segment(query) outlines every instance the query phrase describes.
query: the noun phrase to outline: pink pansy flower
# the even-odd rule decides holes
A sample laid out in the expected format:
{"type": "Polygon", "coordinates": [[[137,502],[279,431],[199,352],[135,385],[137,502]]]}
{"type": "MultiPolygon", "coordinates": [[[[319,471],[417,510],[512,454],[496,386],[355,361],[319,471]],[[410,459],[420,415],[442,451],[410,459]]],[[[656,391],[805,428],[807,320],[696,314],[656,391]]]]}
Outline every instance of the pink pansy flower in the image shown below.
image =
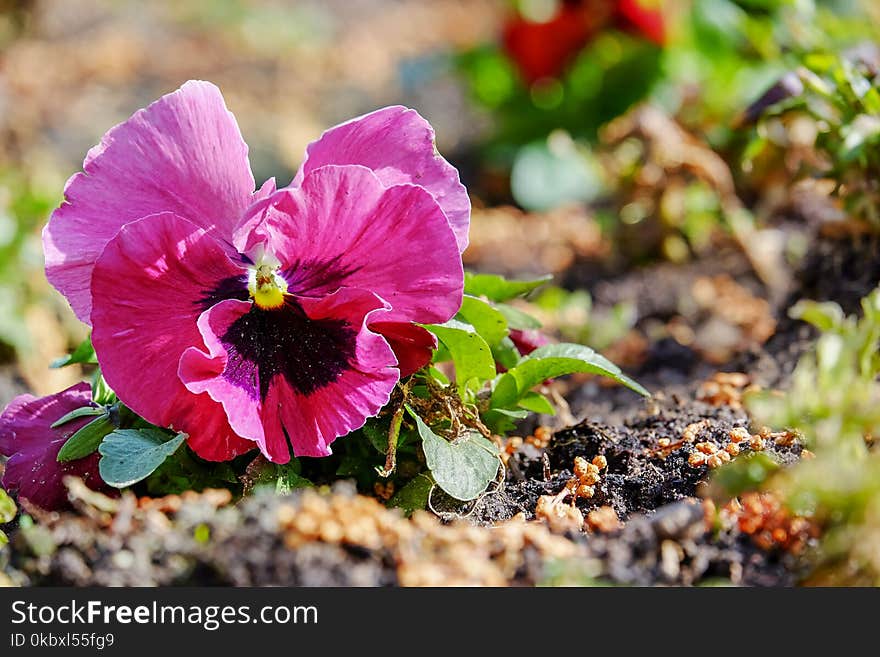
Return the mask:
{"type": "Polygon", "coordinates": [[[81,477],[94,490],[107,490],[98,473],[98,453],[85,458],[62,463],[57,461],[57,455],[67,439],[94,417],[86,417],[70,421],[56,428],[51,428],[52,424],[75,409],[91,404],[91,390],[89,384],[81,383],[55,394],[40,399],[30,395],[22,395],[14,399],[0,416],[0,453],[9,457],[2,480],[2,487],[35,505],[48,510],[58,510],[70,506],[63,480],[67,475],[81,477]]]}
{"type": "Polygon", "coordinates": [[[226,460],[257,446],[272,461],[283,463],[295,456],[326,456],[334,439],[359,427],[386,404],[397,380],[428,362],[435,343],[432,335],[414,323],[444,322],[457,312],[462,298],[463,276],[460,253],[467,241],[470,202],[454,168],[436,153],[431,126],[413,110],[390,106],[331,129],[308,148],[306,160],[291,185],[277,191],[272,179],[256,191],[244,141],[216,86],[192,80],[111,130],[86,157],[83,173],[72,176],[65,189],[65,202],[54,212],[44,233],[48,280],[66,296],[80,319],[93,325],[93,343],[106,380],[125,404],[150,422],[188,433],[190,446],[204,459],[226,460]]]}

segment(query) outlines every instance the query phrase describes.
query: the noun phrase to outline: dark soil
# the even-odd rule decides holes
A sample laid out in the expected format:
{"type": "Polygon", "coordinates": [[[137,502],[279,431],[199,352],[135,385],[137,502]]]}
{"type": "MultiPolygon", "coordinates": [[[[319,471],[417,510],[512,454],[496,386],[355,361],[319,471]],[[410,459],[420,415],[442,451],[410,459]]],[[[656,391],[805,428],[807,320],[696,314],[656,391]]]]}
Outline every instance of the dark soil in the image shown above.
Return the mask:
{"type": "MultiPolygon", "coordinates": [[[[5,565],[6,578],[29,584],[169,584],[367,586],[426,584],[442,572],[441,583],[532,585],[545,582],[590,583],[599,580],[635,585],[721,583],[768,586],[793,585],[798,579],[799,560],[780,548],[763,549],[734,526],[721,530],[707,522],[706,507],[700,501],[708,474],[707,466],[688,464],[698,442],[711,442],[722,450],[731,442],[730,429],[750,427],[744,410],[696,401],[700,382],[717,370],[746,372],[753,382],[765,387],[783,387],[796,362],[814,337],[808,326],[785,317],[784,311],[796,298],[834,299],[851,312],[880,278],[877,240],[819,241],[798,272],[790,296],[771,308],[779,324],[767,343],[743,349],[724,365],[706,361],[699,351],[666,336],[652,342],[635,376],[656,394],[648,403],[621,388],[605,387],[590,379],[566,395],[576,416],[588,419],[557,432],[543,451],[526,442],[508,460],[504,485],[473,504],[456,508],[463,519],[447,525],[429,519],[409,520],[370,501],[375,526],[392,527],[377,541],[320,535],[305,541],[279,520],[287,506],[296,514],[314,502],[315,493],[250,498],[235,506],[195,495],[178,502],[173,512],[141,509],[127,496],[110,512],[97,510],[91,500],[78,500],[79,513],[39,517],[36,527],[15,533],[11,562],[5,565]],[[578,499],[577,508],[585,515],[601,507],[612,507],[623,524],[616,530],[554,534],[541,523],[509,521],[517,516],[532,519],[540,496],[557,496],[571,478],[575,457],[605,456],[608,465],[591,499],[578,499]],[[690,428],[697,438],[681,441],[690,428]]],[[[748,268],[721,260],[674,268],[664,265],[596,283],[595,303],[611,305],[627,298],[638,303],[638,328],[681,315],[682,303],[696,277],[722,269],[759,296],[763,292],[748,268]]],[[[333,515],[352,503],[352,488],[340,487],[325,496],[333,510],[331,519],[344,528],[347,522],[333,515]]],[[[778,446],[769,440],[765,449],[784,465],[800,458],[800,445],[778,446]]]]}

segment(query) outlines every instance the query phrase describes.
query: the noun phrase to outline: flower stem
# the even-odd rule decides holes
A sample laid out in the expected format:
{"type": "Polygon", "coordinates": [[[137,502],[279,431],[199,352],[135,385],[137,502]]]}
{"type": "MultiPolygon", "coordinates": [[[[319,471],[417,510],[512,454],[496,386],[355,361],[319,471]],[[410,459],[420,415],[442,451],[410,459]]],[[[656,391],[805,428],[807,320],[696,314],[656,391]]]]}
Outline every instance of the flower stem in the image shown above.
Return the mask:
{"type": "Polygon", "coordinates": [[[396,454],[399,436],[410,387],[411,379],[400,385],[402,396],[401,401],[392,418],[388,436],[388,445],[386,453],[386,461],[383,469],[379,471],[380,476],[386,478],[390,476],[396,468],[396,454]]]}

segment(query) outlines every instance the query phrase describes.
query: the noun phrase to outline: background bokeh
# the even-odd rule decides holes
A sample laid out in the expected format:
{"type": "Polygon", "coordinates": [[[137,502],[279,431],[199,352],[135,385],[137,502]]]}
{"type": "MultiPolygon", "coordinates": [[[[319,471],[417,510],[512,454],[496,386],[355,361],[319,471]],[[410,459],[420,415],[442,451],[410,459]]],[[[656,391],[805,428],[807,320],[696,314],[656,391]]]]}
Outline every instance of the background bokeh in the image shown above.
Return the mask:
{"type": "MultiPolygon", "coordinates": [[[[541,300],[549,324],[602,348],[618,343],[636,323],[635,299],[611,299],[598,314],[589,291],[609,273],[664,259],[681,263],[719,247],[716,233],[733,237],[748,254],[747,235],[772,225],[781,202],[772,176],[752,180],[724,164],[727,154],[743,150],[747,136],[733,128],[742,111],[807,52],[837,51],[876,36],[880,10],[873,0],[677,0],[658,1],[450,0],[218,0],[211,2],[99,0],[0,0],[0,407],[18,391],[54,392],[81,376],[77,369],[49,370],[47,365],[87,335],[43,276],[39,232],[85,154],[110,127],[191,77],[218,83],[247,138],[257,182],[274,175],[282,185],[294,175],[307,143],[333,124],[384,105],[400,103],[415,107],[435,125],[439,150],[459,167],[474,201],[472,245],[465,255],[467,267],[512,274],[553,273],[562,287],[541,300]]],[[[776,255],[750,255],[752,262],[770,263],[776,255]]],[[[772,289],[772,266],[761,274],[772,289]]]]}

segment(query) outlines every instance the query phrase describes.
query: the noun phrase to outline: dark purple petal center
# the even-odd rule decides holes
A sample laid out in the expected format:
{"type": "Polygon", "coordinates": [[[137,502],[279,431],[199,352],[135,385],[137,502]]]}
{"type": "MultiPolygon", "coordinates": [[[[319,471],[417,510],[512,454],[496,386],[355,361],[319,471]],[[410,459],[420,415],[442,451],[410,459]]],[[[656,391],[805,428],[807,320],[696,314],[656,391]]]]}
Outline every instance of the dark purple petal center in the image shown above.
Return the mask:
{"type": "Polygon", "coordinates": [[[355,354],[357,331],[344,321],[332,319],[311,320],[296,303],[288,299],[284,306],[275,310],[264,310],[255,305],[244,315],[231,324],[220,340],[227,352],[228,358],[223,377],[232,384],[245,390],[253,400],[265,399],[272,379],[278,375],[282,375],[294,390],[306,396],[334,382],[349,368],[355,354]]]}
{"type": "Polygon", "coordinates": [[[232,299],[246,301],[250,298],[248,287],[248,276],[246,272],[240,275],[228,277],[219,281],[213,289],[204,291],[203,295],[197,300],[196,304],[199,309],[204,311],[209,309],[218,303],[225,300],[232,299]]]}
{"type": "Polygon", "coordinates": [[[318,289],[333,291],[344,285],[346,278],[359,271],[363,267],[342,263],[343,256],[339,256],[321,261],[308,261],[298,260],[281,271],[281,275],[289,285],[289,290],[294,293],[310,297],[309,292],[318,289]]]}

